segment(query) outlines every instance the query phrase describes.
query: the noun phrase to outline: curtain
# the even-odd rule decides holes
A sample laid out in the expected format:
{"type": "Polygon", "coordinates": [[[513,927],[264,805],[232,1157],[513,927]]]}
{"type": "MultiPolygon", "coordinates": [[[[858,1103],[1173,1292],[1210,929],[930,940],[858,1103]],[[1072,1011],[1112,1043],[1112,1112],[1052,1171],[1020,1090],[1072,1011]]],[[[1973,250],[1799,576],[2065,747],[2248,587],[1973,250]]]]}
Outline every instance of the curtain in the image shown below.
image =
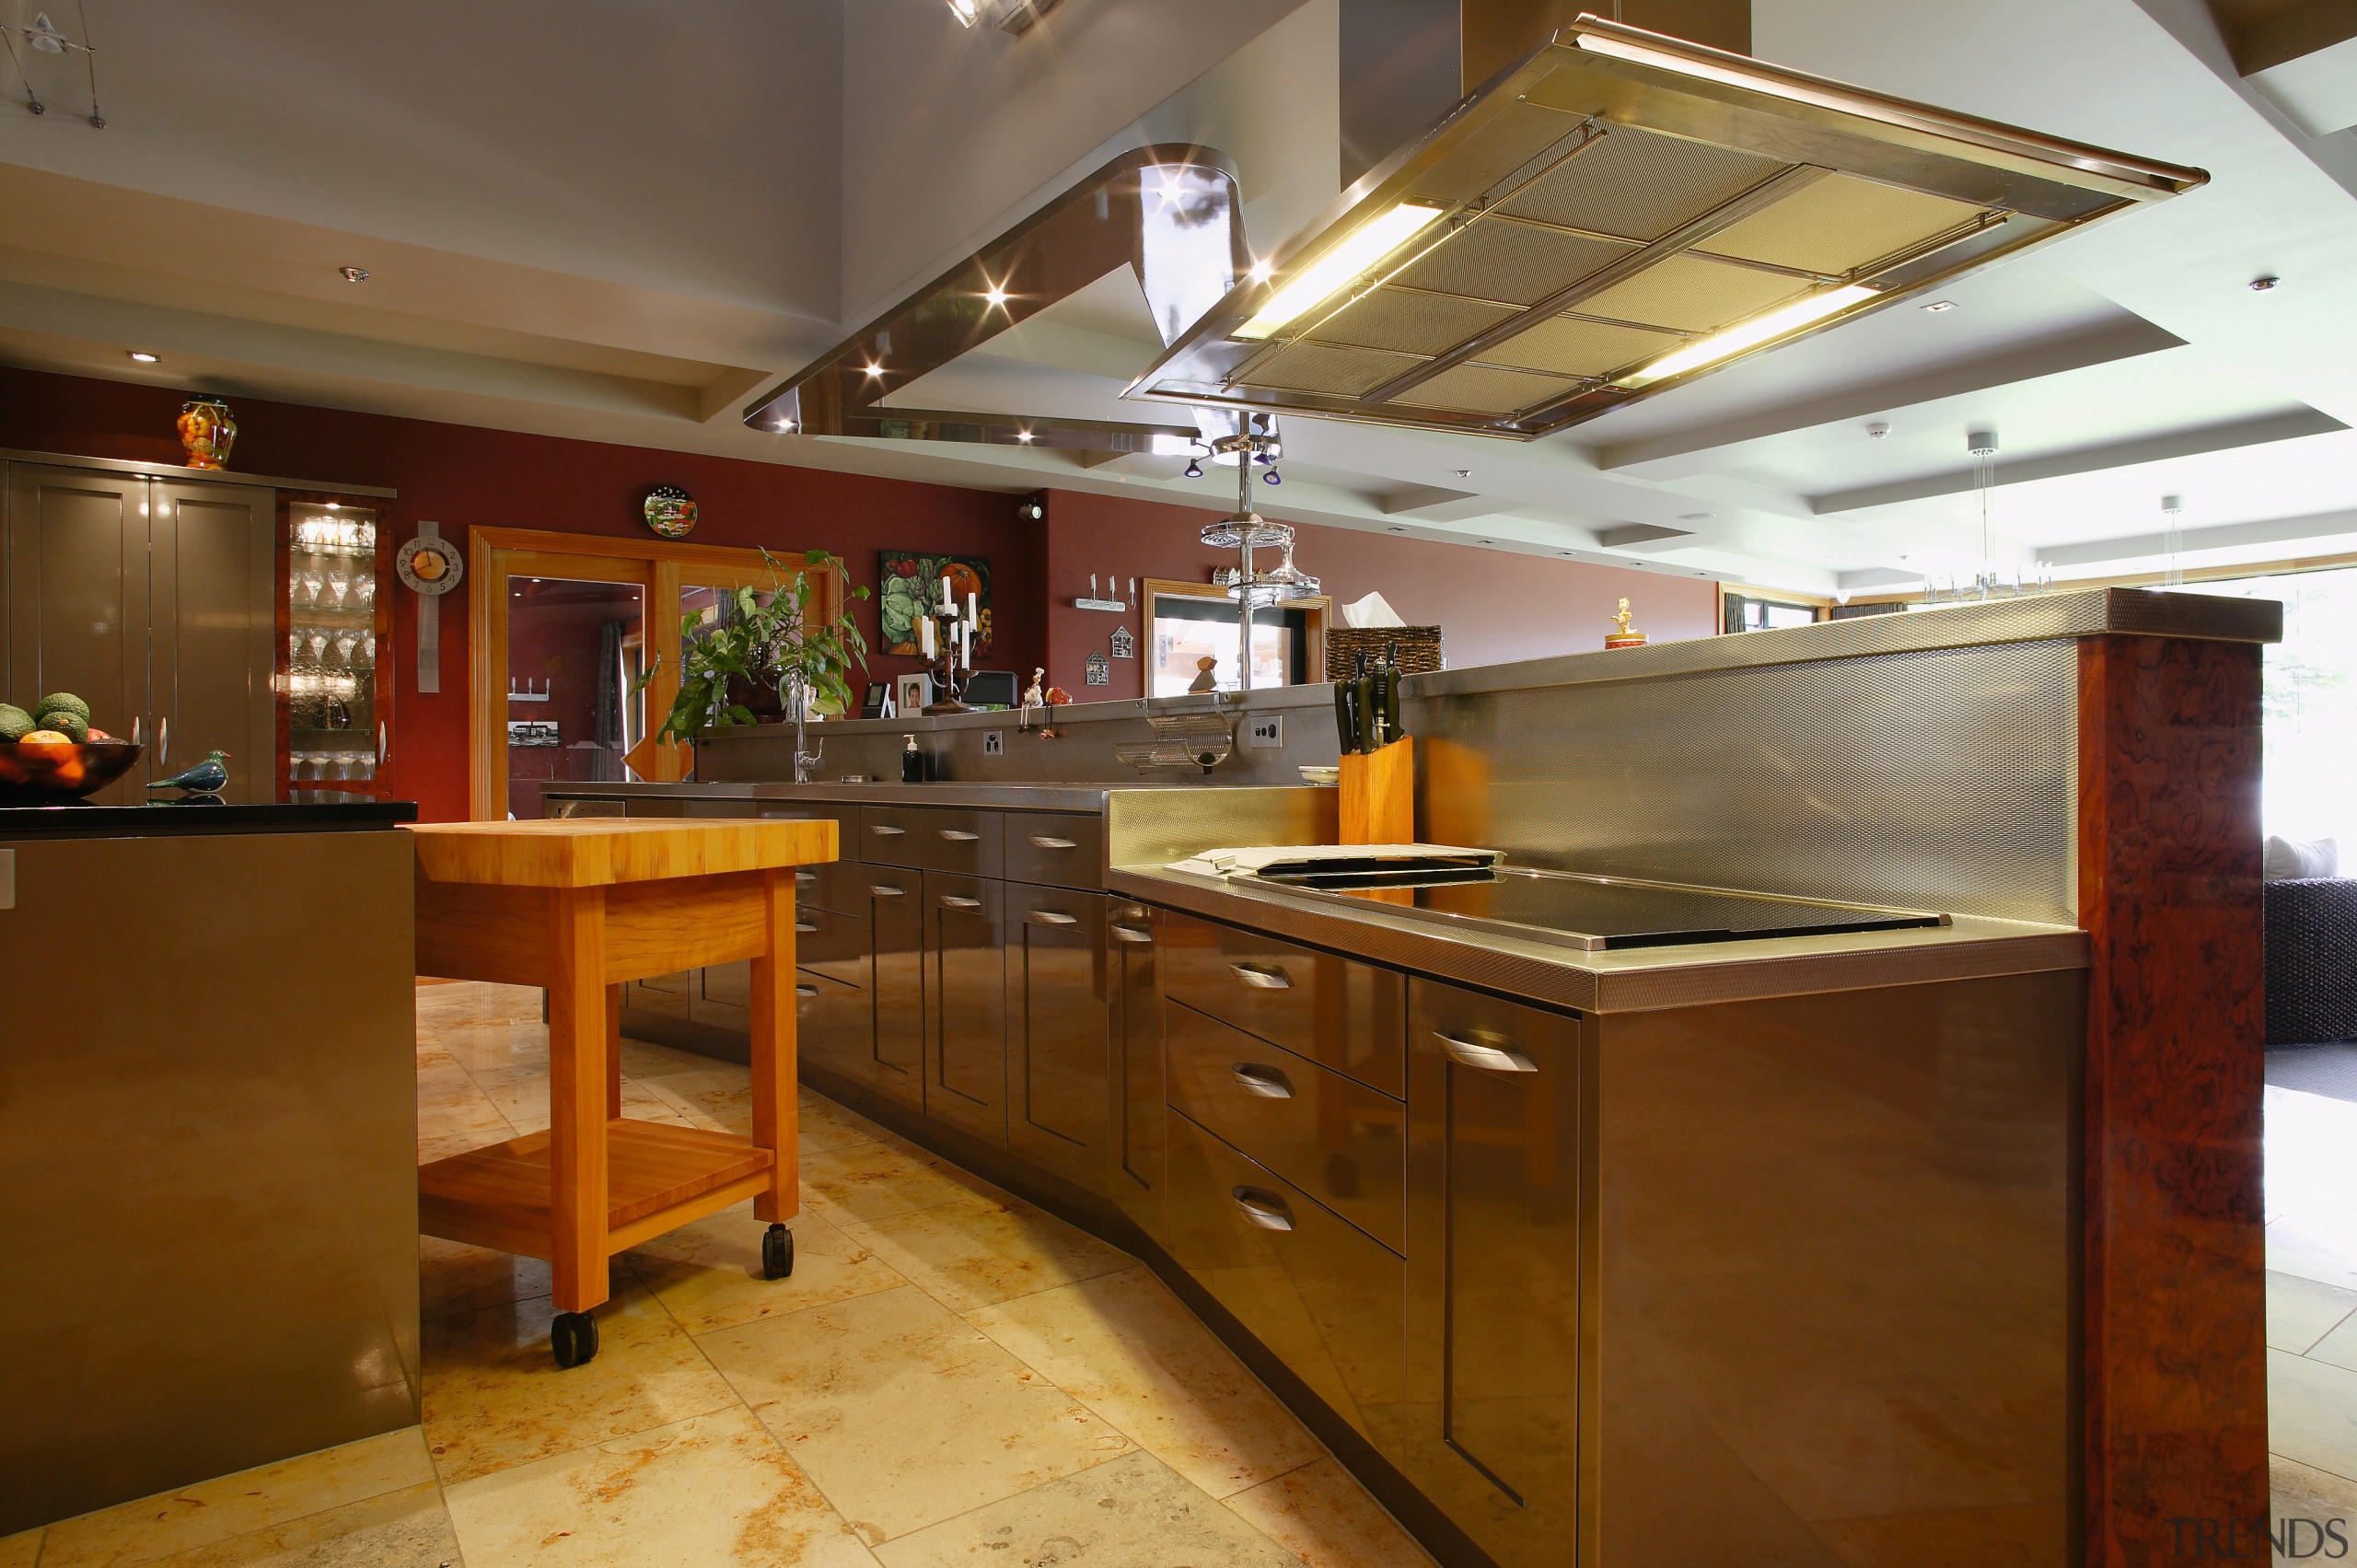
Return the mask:
{"type": "Polygon", "coordinates": [[[620,620],[605,622],[601,628],[593,738],[597,748],[592,761],[594,779],[599,782],[619,782],[624,778],[622,706],[621,648],[631,622],[620,620]]]}

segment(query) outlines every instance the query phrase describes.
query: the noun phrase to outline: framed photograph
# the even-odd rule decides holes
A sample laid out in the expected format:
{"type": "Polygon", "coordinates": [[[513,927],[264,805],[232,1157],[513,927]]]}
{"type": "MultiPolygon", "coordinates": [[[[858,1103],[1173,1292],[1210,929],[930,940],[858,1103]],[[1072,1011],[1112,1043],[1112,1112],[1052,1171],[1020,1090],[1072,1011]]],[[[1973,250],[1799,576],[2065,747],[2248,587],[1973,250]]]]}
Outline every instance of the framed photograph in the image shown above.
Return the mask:
{"type": "Polygon", "coordinates": [[[898,714],[903,717],[921,714],[923,707],[933,701],[933,685],[930,676],[923,673],[904,674],[897,678],[895,698],[898,714]]]}
{"type": "Polygon", "coordinates": [[[991,563],[987,558],[886,551],[880,552],[879,599],[882,653],[911,657],[919,655],[917,623],[929,609],[940,606],[942,579],[948,576],[954,599],[961,613],[970,592],[977,598],[977,618],[972,653],[978,658],[991,654],[993,636],[991,563]]]}
{"type": "Polygon", "coordinates": [[[892,683],[888,681],[874,681],[866,684],[859,715],[863,718],[886,718],[894,716],[895,707],[892,683]]]}

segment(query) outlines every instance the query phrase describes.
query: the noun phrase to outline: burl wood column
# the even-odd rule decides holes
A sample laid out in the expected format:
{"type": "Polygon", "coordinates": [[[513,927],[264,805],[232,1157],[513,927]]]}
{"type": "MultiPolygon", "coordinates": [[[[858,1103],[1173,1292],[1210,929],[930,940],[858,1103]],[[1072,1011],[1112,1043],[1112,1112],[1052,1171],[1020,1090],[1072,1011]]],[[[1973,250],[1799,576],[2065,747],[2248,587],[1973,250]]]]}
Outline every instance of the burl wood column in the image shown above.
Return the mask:
{"type": "Polygon", "coordinates": [[[2260,1164],[2263,985],[2259,794],[2262,648],[2253,644],[2115,636],[2083,640],[2080,659],[2080,907],[2092,948],[2085,1079],[2084,1364],[2086,1562],[2095,1568],[2171,1562],[2199,1534],[2190,1521],[2265,1520],[2269,1505],[2260,1164]]]}

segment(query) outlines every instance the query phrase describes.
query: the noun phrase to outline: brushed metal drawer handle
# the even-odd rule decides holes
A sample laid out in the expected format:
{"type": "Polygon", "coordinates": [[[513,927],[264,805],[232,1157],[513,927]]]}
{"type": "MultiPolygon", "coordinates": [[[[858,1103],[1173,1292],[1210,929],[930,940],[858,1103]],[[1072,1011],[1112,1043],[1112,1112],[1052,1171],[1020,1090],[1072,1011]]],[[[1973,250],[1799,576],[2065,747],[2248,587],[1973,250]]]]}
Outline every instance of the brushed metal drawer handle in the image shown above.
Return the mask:
{"type": "Polygon", "coordinates": [[[797,983],[795,989],[798,996],[814,999],[818,997],[819,992],[816,986],[805,983],[797,983]]]}
{"type": "Polygon", "coordinates": [[[961,830],[941,829],[937,830],[942,839],[954,842],[978,842],[981,837],[979,833],[961,830]]]}
{"type": "Polygon", "coordinates": [[[1295,1091],[1286,1074],[1280,1068],[1258,1063],[1238,1063],[1232,1064],[1231,1071],[1233,1076],[1245,1092],[1262,1098],[1289,1099],[1295,1097],[1295,1091]]]}
{"type": "Polygon", "coordinates": [[[1271,966],[1258,966],[1243,963],[1234,963],[1229,967],[1245,986],[1257,989],[1274,990],[1291,989],[1293,983],[1286,972],[1281,968],[1271,966]]]}
{"type": "Polygon", "coordinates": [[[1145,929],[1114,923],[1110,927],[1111,934],[1119,941],[1138,945],[1150,945],[1154,940],[1152,933],[1145,929]]]}
{"type": "Polygon", "coordinates": [[[1536,1063],[1520,1053],[1468,1040],[1437,1030],[1433,1033],[1452,1060],[1461,1064],[1486,1071],[1503,1073],[1529,1073],[1538,1071],[1536,1063]]]}
{"type": "Polygon", "coordinates": [[[1040,849],[1061,851],[1077,848],[1076,841],[1048,835],[1031,835],[1029,842],[1040,849]]]}
{"type": "Polygon", "coordinates": [[[1248,1221],[1257,1226],[1270,1230],[1289,1232],[1295,1228],[1294,1219],[1283,1199],[1277,1194],[1248,1186],[1236,1186],[1231,1191],[1232,1200],[1248,1221]]]}
{"type": "Polygon", "coordinates": [[[902,836],[907,830],[901,827],[884,824],[869,824],[869,830],[874,834],[880,836],[902,836]]]}
{"type": "Polygon", "coordinates": [[[823,928],[817,923],[795,922],[795,930],[800,934],[817,934],[823,928]]]}
{"type": "Polygon", "coordinates": [[[873,896],[884,898],[900,898],[905,896],[905,889],[898,887],[877,884],[870,884],[869,890],[873,896]]]}
{"type": "Polygon", "coordinates": [[[1078,918],[1070,914],[1052,911],[1035,910],[1028,912],[1028,917],[1030,922],[1041,924],[1058,926],[1073,925],[1078,923],[1078,918]]]}
{"type": "Polygon", "coordinates": [[[940,897],[940,903],[945,907],[960,910],[981,909],[982,901],[978,899],[945,894],[940,897]]]}

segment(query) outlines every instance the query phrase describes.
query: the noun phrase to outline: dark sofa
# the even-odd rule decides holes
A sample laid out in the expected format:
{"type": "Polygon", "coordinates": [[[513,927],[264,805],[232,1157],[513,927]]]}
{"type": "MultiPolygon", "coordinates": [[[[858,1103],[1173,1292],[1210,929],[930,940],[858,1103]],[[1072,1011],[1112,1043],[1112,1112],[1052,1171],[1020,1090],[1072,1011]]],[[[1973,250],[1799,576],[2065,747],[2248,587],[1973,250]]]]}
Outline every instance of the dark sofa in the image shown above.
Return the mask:
{"type": "Polygon", "coordinates": [[[2357,877],[2276,880],[2265,885],[2266,1042],[2269,1047],[2341,1041],[2357,1038],[2357,877]]]}

